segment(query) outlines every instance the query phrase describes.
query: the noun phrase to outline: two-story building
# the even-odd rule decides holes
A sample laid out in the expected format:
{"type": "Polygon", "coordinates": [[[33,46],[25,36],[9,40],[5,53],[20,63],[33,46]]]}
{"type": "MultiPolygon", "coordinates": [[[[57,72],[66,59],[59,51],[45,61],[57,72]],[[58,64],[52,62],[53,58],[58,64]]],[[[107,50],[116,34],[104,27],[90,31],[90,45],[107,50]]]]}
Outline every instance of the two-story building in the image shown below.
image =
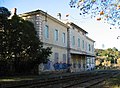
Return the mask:
{"type": "Polygon", "coordinates": [[[65,23],[53,17],[45,12],[41,10],[35,10],[37,11],[28,12],[20,15],[23,19],[31,21],[34,25],[36,29],[37,33],[37,35],[39,38],[42,43],[43,41],[43,46],[46,47],[52,47],[52,52],[53,52],[49,58],[49,60],[47,64],[44,64],[42,71],[43,70],[55,70],[66,69],[65,66],[67,64],[71,64],[71,70],[74,72],[84,71],[88,69],[94,68],[94,48],[94,41],[85,35],[88,33],[77,25],[71,22],[65,23]],[[64,67],[63,65],[64,63],[64,67]]]}

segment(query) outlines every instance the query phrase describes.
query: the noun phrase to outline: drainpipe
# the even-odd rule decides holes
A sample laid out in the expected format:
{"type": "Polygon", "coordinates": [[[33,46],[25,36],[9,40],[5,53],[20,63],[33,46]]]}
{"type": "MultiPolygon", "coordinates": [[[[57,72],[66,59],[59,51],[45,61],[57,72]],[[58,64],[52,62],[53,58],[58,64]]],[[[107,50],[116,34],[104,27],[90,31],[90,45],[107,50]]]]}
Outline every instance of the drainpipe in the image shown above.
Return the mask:
{"type": "Polygon", "coordinates": [[[70,50],[70,34],[69,36],[70,32],[68,27],[67,30],[67,56],[68,60],[67,58],[67,64],[70,64],[70,57],[71,59],[70,50]]]}

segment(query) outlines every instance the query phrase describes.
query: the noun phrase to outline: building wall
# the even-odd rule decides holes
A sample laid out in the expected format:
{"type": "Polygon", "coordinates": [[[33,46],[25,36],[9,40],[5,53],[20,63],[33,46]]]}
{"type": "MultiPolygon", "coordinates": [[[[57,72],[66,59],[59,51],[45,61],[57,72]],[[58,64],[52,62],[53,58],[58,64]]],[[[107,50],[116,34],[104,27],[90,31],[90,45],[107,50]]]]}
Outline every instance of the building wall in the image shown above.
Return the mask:
{"type": "Polygon", "coordinates": [[[43,27],[43,39],[44,47],[48,46],[46,47],[52,47],[52,52],[53,52],[51,56],[49,57],[51,61],[55,63],[58,62],[58,63],[63,62],[61,63],[65,62],[66,64],[67,60],[67,27],[63,26],[60,24],[51,19],[47,18],[47,22],[44,22],[43,27]],[[45,33],[45,28],[46,24],[48,26],[49,36],[50,37],[46,38],[45,33]],[[55,33],[56,29],[58,32],[58,40],[55,40],[55,33]],[[56,54],[58,54],[57,57],[58,55],[58,59],[56,62],[55,58],[56,60],[56,54]],[[63,32],[65,35],[64,39],[65,39],[63,43],[63,32]],[[66,60],[64,60],[64,58],[65,56],[66,60]]]}
{"type": "Polygon", "coordinates": [[[72,67],[72,71],[74,72],[83,71],[90,69],[90,70],[95,67],[94,59],[95,61],[94,52],[94,41],[88,37],[87,38],[86,33],[77,28],[73,26],[69,25],[70,27],[69,32],[69,36],[70,42],[69,40],[70,47],[69,45],[70,49],[70,52],[69,50],[70,54],[72,67]],[[74,39],[73,37],[74,35],[74,39]]]}
{"type": "Polygon", "coordinates": [[[86,50],[82,48],[82,40],[86,41],[85,40],[85,37],[82,35],[80,31],[78,33],[78,29],[74,28],[75,29],[71,28],[70,31],[70,48],[73,49],[80,51],[84,51],[86,50]],[[78,37],[80,40],[80,47],[78,47],[78,37]],[[73,46],[73,35],[75,39],[75,44],[73,46]]]}
{"type": "Polygon", "coordinates": [[[94,49],[95,51],[94,46],[94,41],[93,41],[87,37],[86,38],[87,46],[86,50],[87,54],[94,55],[95,55],[94,49]]]}
{"type": "Polygon", "coordinates": [[[43,42],[51,44],[58,46],[65,47],[67,47],[67,28],[49,19],[48,20],[48,21],[43,24],[44,28],[43,26],[43,42]],[[49,36],[47,39],[45,36],[45,30],[44,29],[46,25],[50,28],[48,28],[49,32],[49,36]],[[58,39],[56,42],[55,37],[55,30],[58,30],[58,39]],[[62,36],[63,38],[62,34],[64,33],[65,35],[65,42],[63,42],[62,36]]]}
{"type": "Polygon", "coordinates": [[[86,63],[85,56],[80,55],[76,54],[78,55],[74,54],[71,54],[71,59],[72,69],[71,67],[72,71],[72,72],[76,72],[85,71],[85,65],[86,63]]]}
{"type": "Polygon", "coordinates": [[[86,32],[79,29],[79,27],[75,27],[68,24],[65,24],[53,17],[46,13],[42,11],[36,11],[28,13],[22,15],[23,18],[32,22],[35,26],[39,39],[43,42],[43,46],[46,47],[52,47],[52,54],[49,58],[50,61],[46,64],[44,69],[42,70],[56,70],[55,64],[57,63],[61,64],[62,63],[68,63],[72,65],[71,68],[72,71],[75,72],[84,71],[88,69],[87,66],[87,64],[90,68],[94,67],[94,41],[86,36],[86,32]],[[55,37],[58,36],[58,38],[55,37]],[[73,38],[74,35],[74,39],[73,38]],[[64,42],[63,40],[64,38],[64,42]],[[72,41],[74,40],[74,42],[72,41]],[[79,43],[80,41],[80,45],[79,43]]]}
{"type": "Polygon", "coordinates": [[[56,63],[55,60],[55,53],[58,53],[58,63],[62,62],[63,63],[67,63],[67,57],[68,59],[67,54],[67,48],[59,47],[61,46],[56,46],[48,44],[44,44],[44,47],[52,47],[52,52],[53,52],[49,58],[52,62],[56,63]],[[63,57],[65,57],[62,55],[67,55],[65,56],[66,60],[65,61],[63,57]]]}
{"type": "Polygon", "coordinates": [[[95,67],[95,54],[94,49],[95,51],[94,46],[94,40],[93,42],[90,38],[86,37],[87,39],[87,44],[88,42],[87,47],[87,54],[88,56],[86,58],[87,62],[85,63],[87,63],[87,67],[86,70],[93,70],[95,67]]]}
{"type": "MultiPolygon", "coordinates": [[[[27,14],[26,16],[22,16],[25,20],[29,20],[29,21],[33,22],[33,23],[35,26],[38,36],[43,43],[43,47],[52,47],[52,52],[53,52],[49,58],[50,62],[50,65],[51,63],[54,68],[54,64],[57,63],[67,63],[67,57],[68,59],[67,54],[67,32],[68,26],[55,18],[47,14],[47,17],[45,16],[46,14],[42,14],[44,13],[38,11],[36,14],[36,12],[32,12],[34,13],[30,15],[29,13],[29,15],[27,14]],[[56,35],[55,31],[57,30],[58,34],[58,38],[56,41],[56,35]],[[46,30],[47,27],[47,32],[46,30]],[[49,36],[46,36],[47,35],[49,36]]],[[[52,68],[52,67],[48,69],[48,70],[52,68]]],[[[46,71],[46,68],[45,69],[46,71]]]]}

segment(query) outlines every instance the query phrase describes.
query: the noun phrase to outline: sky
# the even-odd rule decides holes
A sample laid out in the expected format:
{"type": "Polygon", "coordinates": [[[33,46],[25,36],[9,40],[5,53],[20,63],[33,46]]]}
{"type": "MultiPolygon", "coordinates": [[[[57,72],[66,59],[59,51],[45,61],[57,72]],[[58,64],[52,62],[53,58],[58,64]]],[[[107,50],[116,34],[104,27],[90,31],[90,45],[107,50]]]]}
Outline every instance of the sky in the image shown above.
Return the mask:
{"type": "Polygon", "coordinates": [[[1,0],[0,2],[0,6],[3,7],[9,8],[7,9],[10,10],[14,8],[17,8],[17,14],[21,14],[23,13],[32,11],[37,10],[42,10],[55,17],[55,18],[59,18],[57,16],[58,13],[61,13],[62,17],[62,20],[66,20],[67,19],[75,23],[88,32],[87,36],[94,40],[95,42],[95,48],[102,49],[112,48],[115,47],[119,50],[120,50],[120,37],[117,40],[117,36],[120,36],[120,30],[120,29],[110,29],[110,27],[109,25],[104,23],[100,21],[100,22],[95,19],[96,18],[91,19],[90,16],[86,17],[81,17],[83,16],[79,15],[79,9],[75,8],[70,8],[69,4],[70,0],[1,0]],[[69,17],[66,17],[67,14],[69,14],[69,17]]]}

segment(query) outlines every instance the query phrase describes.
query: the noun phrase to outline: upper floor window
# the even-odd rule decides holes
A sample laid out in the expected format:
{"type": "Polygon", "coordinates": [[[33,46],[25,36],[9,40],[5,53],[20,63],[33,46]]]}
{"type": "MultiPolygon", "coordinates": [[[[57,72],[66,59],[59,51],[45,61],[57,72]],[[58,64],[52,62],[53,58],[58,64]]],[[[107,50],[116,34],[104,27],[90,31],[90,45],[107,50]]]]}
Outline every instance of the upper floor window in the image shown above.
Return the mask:
{"type": "Polygon", "coordinates": [[[72,44],[74,47],[75,43],[75,36],[73,36],[72,39],[72,44]]]}
{"type": "Polygon", "coordinates": [[[45,38],[49,38],[49,29],[48,25],[45,25],[45,38]]]}
{"type": "Polygon", "coordinates": [[[86,50],[88,50],[87,43],[86,41],[85,46],[86,50]]]}
{"type": "Polygon", "coordinates": [[[78,47],[80,47],[80,38],[78,38],[78,47]]]}
{"type": "Polygon", "coordinates": [[[82,47],[84,50],[84,40],[82,40],[82,47]]]}
{"type": "Polygon", "coordinates": [[[65,33],[62,33],[62,40],[64,44],[65,42],[65,33]]]}
{"type": "Polygon", "coordinates": [[[94,45],[92,45],[92,52],[94,52],[94,45]]]}
{"type": "Polygon", "coordinates": [[[89,51],[91,51],[91,48],[89,43],[89,51]]]}
{"type": "Polygon", "coordinates": [[[58,31],[59,30],[55,29],[55,34],[54,35],[55,41],[58,41],[58,31]]]}

